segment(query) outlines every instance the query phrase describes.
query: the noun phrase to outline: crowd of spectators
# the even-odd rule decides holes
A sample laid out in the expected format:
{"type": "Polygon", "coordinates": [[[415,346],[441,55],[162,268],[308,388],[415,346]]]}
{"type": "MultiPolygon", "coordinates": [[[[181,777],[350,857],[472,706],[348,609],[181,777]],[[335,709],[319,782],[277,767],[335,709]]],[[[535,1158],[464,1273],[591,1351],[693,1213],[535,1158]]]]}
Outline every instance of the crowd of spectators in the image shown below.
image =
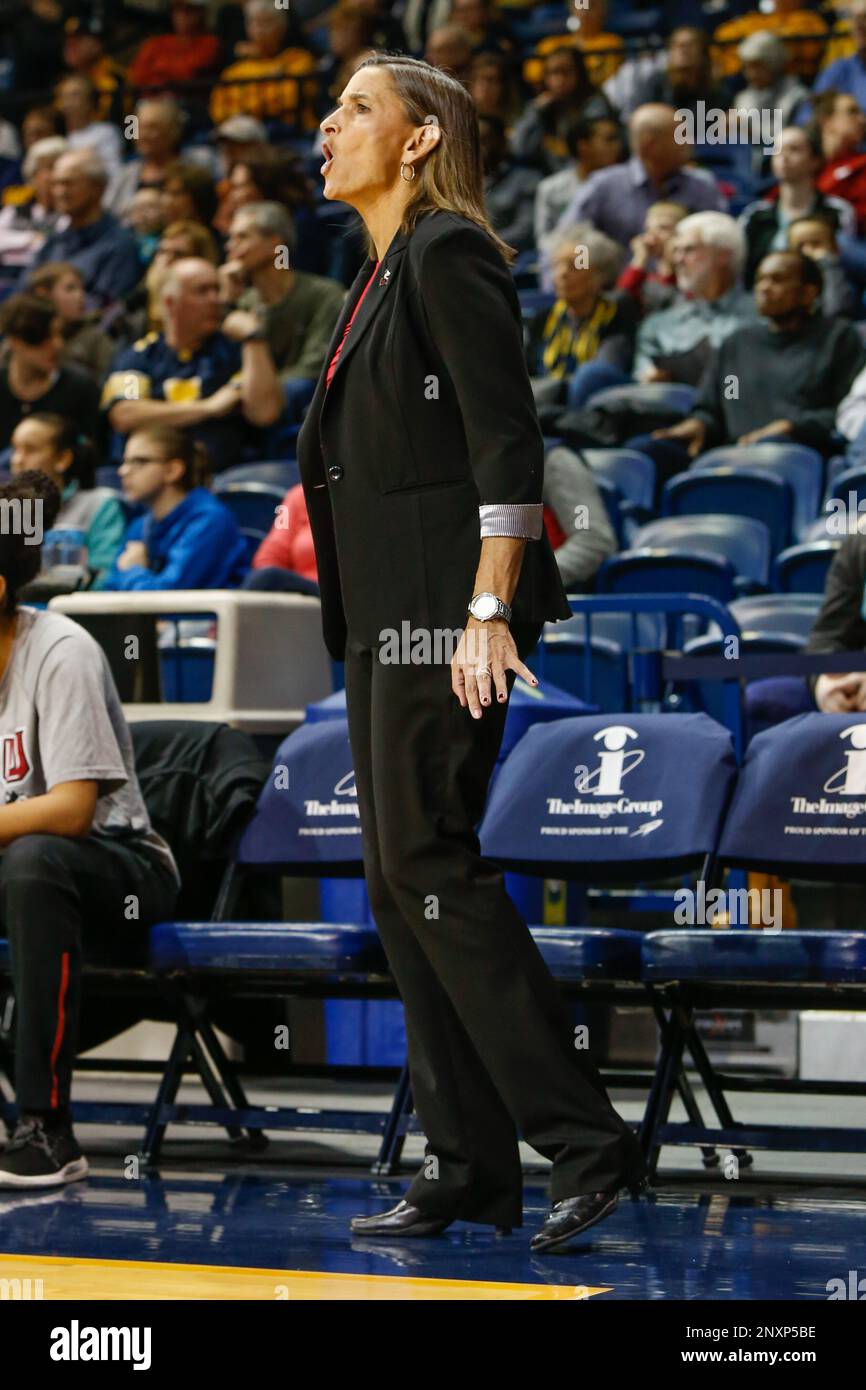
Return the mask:
{"type": "MultiPolygon", "coordinates": [[[[301,490],[290,488],[269,537],[253,556],[210,482],[232,464],[293,457],[293,442],[364,249],[346,209],[320,199],[318,125],[359,63],[374,49],[403,50],[452,71],[477,107],[486,202],[495,231],[518,252],[518,286],[535,294],[524,315],[526,358],[542,423],[568,411],[573,441],[595,442],[590,404],[601,386],[677,382],[697,389],[694,411],[678,424],[639,432],[624,420],[617,443],[638,444],[658,461],[660,484],[711,444],[787,438],[823,452],[866,451],[866,308],[866,0],[832,6],[792,3],[662,6],[662,36],[628,25],[647,5],[568,0],[527,37],[532,5],[491,0],[340,0],[334,5],[168,0],[160,13],[125,4],[11,0],[0,19],[0,467],[46,470],[64,493],[59,526],[85,533],[92,583],[112,587],[202,587],[240,583],[315,592],[315,559],[301,490]]],[[[584,589],[617,542],[591,473],[573,447],[549,451],[544,520],[568,587],[584,589]],[[577,510],[591,522],[575,532],[577,510]]]]}

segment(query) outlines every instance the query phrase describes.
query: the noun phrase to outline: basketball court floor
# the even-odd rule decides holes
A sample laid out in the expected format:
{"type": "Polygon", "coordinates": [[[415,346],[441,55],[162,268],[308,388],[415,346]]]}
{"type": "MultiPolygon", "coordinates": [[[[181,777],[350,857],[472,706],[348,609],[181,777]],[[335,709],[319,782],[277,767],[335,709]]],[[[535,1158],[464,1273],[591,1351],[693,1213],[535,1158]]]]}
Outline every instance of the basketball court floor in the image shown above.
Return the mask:
{"type": "MultiPolygon", "coordinates": [[[[383,1181],[368,1174],[376,1140],[356,1135],[275,1135],[265,1155],[237,1153],[217,1130],[202,1128],[170,1129],[159,1171],[135,1175],[136,1130],[88,1127],[79,1130],[92,1170],[87,1180],[52,1192],[0,1193],[0,1289],[5,1297],[86,1300],[533,1300],[825,1300],[866,1296],[866,1161],[856,1156],[755,1154],[755,1166],[733,1181],[703,1168],[692,1150],[664,1150],[659,1180],[649,1196],[636,1200],[622,1193],[617,1211],[561,1254],[532,1256],[528,1241],[548,1210],[544,1165],[526,1148],[524,1226],[505,1237],[488,1228],[456,1223],[437,1239],[401,1242],[353,1239],[350,1216],[384,1210],[398,1199],[422,1152],[419,1138],[408,1139],[405,1175],[383,1181]]],[[[832,1122],[833,1099],[808,1101],[814,1123],[832,1122]]],[[[354,1100],[374,1107],[386,1094],[358,1085],[354,1100]]],[[[613,1095],[625,1118],[637,1119],[639,1101],[613,1095]]],[[[803,1106],[774,1109],[773,1119],[804,1119],[803,1106]]],[[[323,1101],[309,1083],[294,1094],[298,1103],[323,1101]]],[[[767,1096],[742,1099],[744,1120],[750,1103],[767,1111],[767,1096]]],[[[101,1087],[95,1077],[83,1081],[80,1099],[101,1087]]],[[[127,1100],[142,1083],[132,1077],[123,1090],[127,1100]]],[[[845,1123],[866,1122],[860,1112],[845,1114],[845,1123]]]]}

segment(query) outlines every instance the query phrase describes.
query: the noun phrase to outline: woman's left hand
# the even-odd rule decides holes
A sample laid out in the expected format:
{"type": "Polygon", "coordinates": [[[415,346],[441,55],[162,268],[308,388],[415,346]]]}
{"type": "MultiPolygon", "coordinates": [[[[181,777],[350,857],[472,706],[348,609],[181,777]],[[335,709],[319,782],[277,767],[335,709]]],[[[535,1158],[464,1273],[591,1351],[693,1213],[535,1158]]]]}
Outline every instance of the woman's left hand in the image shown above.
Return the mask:
{"type": "Polygon", "coordinates": [[[462,707],[468,707],[474,718],[480,718],[484,707],[490,705],[494,688],[498,702],[503,703],[509,698],[505,672],[510,669],[521,676],[532,686],[538,686],[538,680],[518,656],[514,640],[507,623],[501,619],[483,622],[470,617],[451,662],[452,688],[462,707]]]}

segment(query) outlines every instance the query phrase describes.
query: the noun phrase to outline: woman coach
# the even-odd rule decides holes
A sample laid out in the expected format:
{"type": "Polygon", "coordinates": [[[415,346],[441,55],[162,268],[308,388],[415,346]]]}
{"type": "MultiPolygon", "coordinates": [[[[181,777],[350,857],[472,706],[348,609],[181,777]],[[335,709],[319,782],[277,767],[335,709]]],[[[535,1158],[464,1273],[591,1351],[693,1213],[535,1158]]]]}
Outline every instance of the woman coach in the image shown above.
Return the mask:
{"type": "Polygon", "coordinates": [[[396,1237],[436,1235],[456,1218],[506,1228],[522,1224],[522,1182],[517,1133],[553,1162],[550,1213],[532,1248],[559,1246],[615,1208],[619,1188],[643,1179],[637,1141],[610,1104],[593,1062],[573,1045],[573,1030],[554,983],[496,870],[480,856],[475,833],[503,732],[509,690],[517,673],[538,684],[521,660],[535,645],[544,621],[571,616],[542,522],[543,447],[522,352],[518,303],[502,245],[486,221],[475,111],[462,85],[438,69],[403,56],[375,55],[356,69],[335,111],[322,122],[324,195],[353,205],[365,223],[369,257],[350,290],[299,439],[299,464],[316,548],[325,639],[332,657],[344,660],[347,703],[370,904],[404,1004],[414,1102],[427,1138],[426,1161],[402,1202],[389,1212],[352,1221],[355,1234],[396,1237]],[[414,635],[463,632],[456,652],[427,665],[385,659],[384,642],[407,630],[414,635]]]}

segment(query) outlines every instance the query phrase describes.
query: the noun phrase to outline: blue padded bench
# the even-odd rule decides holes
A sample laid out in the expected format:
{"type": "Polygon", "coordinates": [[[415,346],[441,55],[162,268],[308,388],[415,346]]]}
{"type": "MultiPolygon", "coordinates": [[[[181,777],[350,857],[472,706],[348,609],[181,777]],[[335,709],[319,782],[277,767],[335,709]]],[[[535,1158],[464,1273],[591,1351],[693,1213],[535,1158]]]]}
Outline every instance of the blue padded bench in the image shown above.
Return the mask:
{"type": "Polygon", "coordinates": [[[775,933],[749,928],[699,929],[681,928],[650,933],[644,938],[642,950],[643,979],[651,983],[674,981],[709,981],[783,984],[866,984],[866,931],[811,931],[786,930],[775,933]]]}
{"type": "Polygon", "coordinates": [[[641,933],[624,929],[531,926],[531,934],[554,977],[562,984],[602,981],[640,982],[641,977],[641,933]]]}
{"type": "Polygon", "coordinates": [[[150,964],[157,973],[182,973],[191,974],[223,972],[271,975],[277,972],[283,985],[296,973],[315,974],[317,978],[388,974],[388,968],[377,932],[374,927],[362,924],[229,922],[181,923],[158,923],[150,932],[150,964]]]}
{"type": "MultiPolygon", "coordinates": [[[[285,986],[297,972],[321,979],[332,977],[390,975],[376,928],[365,924],[212,922],[204,923],[160,923],[150,933],[150,965],[156,973],[197,975],[222,972],[278,975],[277,983],[285,986]]],[[[532,926],[531,933],[552,973],[562,982],[617,979],[641,981],[640,933],[617,929],[532,926]]]]}

